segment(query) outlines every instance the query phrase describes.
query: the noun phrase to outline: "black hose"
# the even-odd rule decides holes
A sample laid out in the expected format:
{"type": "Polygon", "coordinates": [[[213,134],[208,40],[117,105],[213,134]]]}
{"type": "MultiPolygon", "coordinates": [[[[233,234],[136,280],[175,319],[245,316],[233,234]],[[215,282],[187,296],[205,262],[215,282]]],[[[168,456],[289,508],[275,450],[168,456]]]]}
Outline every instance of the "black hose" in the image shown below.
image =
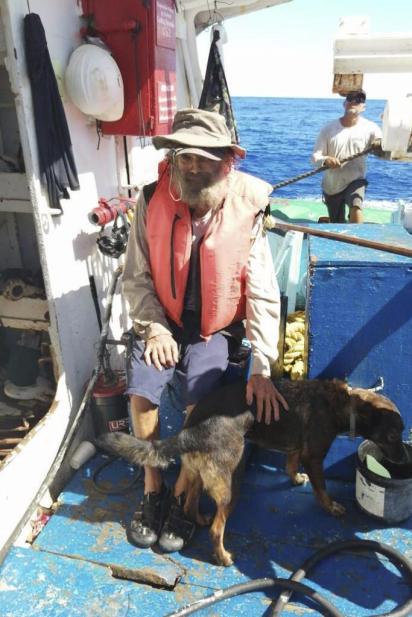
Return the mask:
{"type": "Polygon", "coordinates": [[[97,479],[100,474],[103,470],[114,462],[120,459],[120,457],[114,456],[110,456],[109,458],[97,467],[92,476],[92,481],[95,488],[98,492],[107,495],[122,495],[130,491],[137,483],[140,479],[142,475],[142,467],[139,467],[134,474],[129,483],[124,486],[120,488],[114,489],[107,489],[103,487],[98,484],[97,479]]]}
{"type": "Polygon", "coordinates": [[[199,610],[228,598],[245,593],[259,591],[266,588],[279,587],[297,592],[309,597],[317,602],[324,610],[326,615],[333,617],[344,617],[325,597],[323,597],[320,593],[301,583],[288,579],[278,578],[280,579],[262,578],[229,587],[225,590],[219,590],[212,595],[195,602],[188,606],[173,613],[167,615],[166,617],[183,617],[199,610]]]}
{"type": "MultiPolygon", "coordinates": [[[[412,563],[398,551],[387,545],[376,541],[355,539],[353,540],[345,540],[332,543],[317,552],[305,561],[303,565],[291,575],[290,579],[297,582],[303,579],[307,574],[319,561],[332,554],[345,550],[354,549],[364,551],[371,551],[385,555],[409,580],[411,590],[412,588],[412,563]]],[[[375,617],[407,617],[412,614],[412,597],[405,604],[388,613],[372,616],[375,617]]],[[[290,598],[292,592],[286,591],[277,599],[275,604],[271,607],[270,617],[278,617],[290,598]]]]}
{"type": "MultiPolygon", "coordinates": [[[[335,617],[343,617],[341,613],[323,596],[311,588],[299,582],[306,575],[309,570],[321,560],[331,554],[350,549],[373,551],[386,556],[392,563],[396,565],[402,574],[409,579],[410,587],[412,589],[412,563],[398,551],[385,544],[375,541],[355,539],[357,540],[345,540],[332,543],[317,552],[305,561],[303,565],[291,575],[290,579],[280,579],[263,578],[232,586],[224,590],[218,590],[212,595],[191,604],[173,613],[167,615],[166,617],[183,617],[211,605],[234,596],[271,587],[281,587],[285,591],[272,603],[271,612],[271,617],[278,617],[289,600],[294,590],[316,601],[326,612],[325,614],[335,617]]],[[[402,605],[389,613],[373,616],[376,617],[407,617],[412,615],[412,597],[402,605]]]]}

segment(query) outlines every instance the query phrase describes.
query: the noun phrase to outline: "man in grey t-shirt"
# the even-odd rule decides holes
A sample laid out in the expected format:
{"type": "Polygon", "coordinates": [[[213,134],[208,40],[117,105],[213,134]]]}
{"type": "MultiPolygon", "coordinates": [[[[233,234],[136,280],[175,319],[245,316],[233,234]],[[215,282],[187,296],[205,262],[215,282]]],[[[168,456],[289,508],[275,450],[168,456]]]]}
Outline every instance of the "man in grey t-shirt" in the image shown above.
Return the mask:
{"type": "Polygon", "coordinates": [[[346,223],[345,207],[349,206],[349,223],[363,223],[362,207],[367,181],[365,177],[366,171],[366,154],[341,165],[342,160],[359,153],[366,149],[375,141],[381,138],[381,130],[376,124],[362,117],[361,114],[365,109],[366,93],[362,90],[347,93],[344,105],[344,115],[340,118],[329,123],[322,128],[314,148],[312,159],[315,164],[322,165],[328,168],[324,173],[322,183],[323,197],[328,210],[330,221],[336,223],[346,223]]]}

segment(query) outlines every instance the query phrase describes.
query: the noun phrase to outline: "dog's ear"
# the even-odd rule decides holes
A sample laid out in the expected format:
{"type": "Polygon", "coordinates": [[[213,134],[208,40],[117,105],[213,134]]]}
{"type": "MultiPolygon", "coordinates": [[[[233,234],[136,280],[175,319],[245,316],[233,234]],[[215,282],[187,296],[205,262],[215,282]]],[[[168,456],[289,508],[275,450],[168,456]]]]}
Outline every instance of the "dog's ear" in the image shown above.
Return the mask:
{"type": "Polygon", "coordinates": [[[399,411],[395,404],[388,398],[373,391],[361,388],[353,388],[347,393],[349,393],[354,411],[370,413],[371,408],[389,412],[394,412],[400,415],[399,411]]]}

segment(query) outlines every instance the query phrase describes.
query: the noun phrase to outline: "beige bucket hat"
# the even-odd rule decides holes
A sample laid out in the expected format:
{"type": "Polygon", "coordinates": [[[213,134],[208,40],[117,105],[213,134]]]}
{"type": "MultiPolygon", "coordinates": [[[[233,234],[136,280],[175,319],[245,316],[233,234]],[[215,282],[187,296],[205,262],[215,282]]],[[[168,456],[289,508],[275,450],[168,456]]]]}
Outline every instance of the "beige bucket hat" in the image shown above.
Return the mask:
{"type": "Polygon", "coordinates": [[[200,109],[186,108],[178,111],[175,116],[171,135],[153,136],[152,141],[156,149],[166,148],[178,150],[177,154],[188,153],[198,154],[214,160],[221,160],[225,148],[230,148],[241,158],[246,157],[246,150],[237,144],[231,142],[231,135],[224,117],[218,113],[200,109]]]}

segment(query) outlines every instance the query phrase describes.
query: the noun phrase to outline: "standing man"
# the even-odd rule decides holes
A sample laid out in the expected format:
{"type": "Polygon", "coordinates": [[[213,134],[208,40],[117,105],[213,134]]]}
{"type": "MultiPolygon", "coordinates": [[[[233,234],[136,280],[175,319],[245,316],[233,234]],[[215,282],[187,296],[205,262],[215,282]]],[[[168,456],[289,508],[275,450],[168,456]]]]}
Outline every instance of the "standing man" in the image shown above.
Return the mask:
{"type": "Polygon", "coordinates": [[[346,223],[345,206],[349,206],[349,223],[364,223],[362,208],[367,182],[365,178],[366,170],[366,155],[343,164],[340,161],[366,149],[376,140],[381,138],[381,131],[378,125],[360,116],[365,109],[366,93],[362,90],[348,92],[344,104],[344,115],[323,127],[316,142],[312,157],[314,163],[328,168],[323,174],[322,186],[323,192],[323,198],[328,210],[330,222],[337,223],[346,223]]]}
{"type": "MultiPolygon", "coordinates": [[[[128,245],[122,288],[129,303],[135,338],[127,364],[127,393],[130,397],[133,434],[143,439],[152,440],[159,437],[159,420],[158,407],[162,391],[173,375],[180,381],[188,414],[200,398],[218,386],[228,365],[228,338],[235,337],[241,340],[245,333],[252,346],[252,369],[246,388],[249,404],[256,398],[259,420],[268,422],[279,417],[280,404],[287,409],[286,403],[270,379],[270,366],[276,359],[280,308],[278,288],[267,238],[263,232],[263,215],[272,187],[261,180],[234,170],[236,156],[245,157],[245,150],[233,142],[224,119],[220,114],[198,109],[186,109],[176,112],[171,135],[153,137],[154,147],[170,149],[165,159],[160,163],[158,182],[144,188],[137,203],[133,229],[128,245]]],[[[164,551],[180,550],[190,539],[196,526],[184,514],[186,479],[181,472],[170,497],[158,469],[145,466],[144,496],[128,528],[128,540],[141,547],[149,547],[157,542],[164,551]]]]}

